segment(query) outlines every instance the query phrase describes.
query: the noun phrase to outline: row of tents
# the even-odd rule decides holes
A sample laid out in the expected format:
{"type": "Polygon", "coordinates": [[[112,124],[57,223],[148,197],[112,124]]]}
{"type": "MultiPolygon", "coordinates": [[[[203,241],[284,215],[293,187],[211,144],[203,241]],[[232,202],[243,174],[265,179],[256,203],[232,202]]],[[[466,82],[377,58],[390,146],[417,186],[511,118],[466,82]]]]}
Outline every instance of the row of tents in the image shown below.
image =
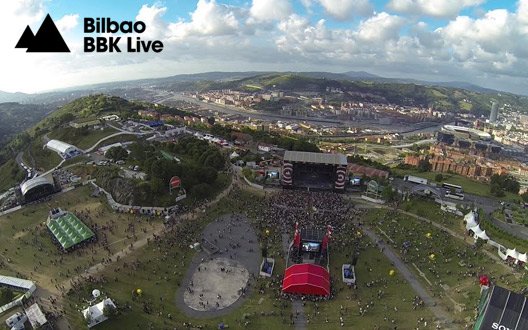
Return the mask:
{"type": "Polygon", "coordinates": [[[488,244],[498,247],[498,254],[501,259],[506,261],[510,261],[520,266],[524,266],[528,261],[528,254],[519,252],[515,249],[509,249],[498,243],[497,243],[490,239],[485,230],[483,230],[478,222],[478,215],[475,211],[471,211],[464,216],[465,225],[467,232],[471,234],[475,239],[481,239],[488,242],[488,244]]]}

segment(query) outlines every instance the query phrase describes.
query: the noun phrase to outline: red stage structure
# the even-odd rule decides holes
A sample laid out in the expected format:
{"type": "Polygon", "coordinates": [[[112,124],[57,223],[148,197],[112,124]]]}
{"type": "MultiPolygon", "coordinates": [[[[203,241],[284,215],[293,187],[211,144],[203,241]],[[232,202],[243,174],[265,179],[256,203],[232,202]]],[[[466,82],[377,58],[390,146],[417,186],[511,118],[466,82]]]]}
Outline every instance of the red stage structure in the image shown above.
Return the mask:
{"type": "Polygon", "coordinates": [[[330,283],[329,272],[322,266],[311,264],[294,264],[286,269],[283,284],[282,290],[286,293],[308,295],[326,296],[330,295],[330,283]]]}
{"type": "Polygon", "coordinates": [[[300,231],[296,223],[294,238],[289,250],[287,263],[287,267],[285,271],[282,287],[283,293],[305,295],[330,296],[330,277],[328,265],[328,244],[332,231],[329,225],[326,232],[313,229],[308,229],[300,231]]]}

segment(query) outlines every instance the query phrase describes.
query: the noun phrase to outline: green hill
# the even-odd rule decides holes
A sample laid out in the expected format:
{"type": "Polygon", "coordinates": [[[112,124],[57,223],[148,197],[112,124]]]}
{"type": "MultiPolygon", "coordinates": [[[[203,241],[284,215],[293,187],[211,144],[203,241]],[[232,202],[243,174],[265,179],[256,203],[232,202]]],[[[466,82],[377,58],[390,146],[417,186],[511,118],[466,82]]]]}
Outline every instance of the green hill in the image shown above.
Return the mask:
{"type": "Polygon", "coordinates": [[[141,103],[128,101],[119,97],[100,94],[96,95],[92,95],[79,98],[61,107],[36,125],[32,133],[38,133],[39,130],[46,130],[57,127],[76,119],[91,118],[99,117],[108,114],[117,114],[122,118],[126,118],[133,114],[138,110],[149,107],[141,103]]]}
{"type": "Polygon", "coordinates": [[[0,146],[8,142],[15,134],[25,130],[30,127],[43,118],[50,112],[54,110],[53,106],[44,105],[26,104],[22,104],[11,102],[7,103],[0,103],[0,146]]]}
{"type": "Polygon", "coordinates": [[[340,88],[344,93],[337,97],[336,101],[358,101],[388,103],[403,106],[413,106],[432,107],[437,110],[471,112],[477,115],[489,115],[492,100],[498,101],[499,105],[522,111],[528,108],[528,97],[502,92],[497,92],[489,90],[478,92],[467,89],[423,84],[413,83],[378,81],[368,78],[364,80],[340,78],[340,74],[326,77],[319,77],[313,74],[293,73],[268,73],[236,80],[222,81],[202,81],[169,83],[163,87],[176,91],[198,91],[202,92],[210,90],[231,89],[246,91],[250,92],[279,90],[292,93],[313,92],[323,95],[330,95],[326,92],[327,87],[340,88]]]}

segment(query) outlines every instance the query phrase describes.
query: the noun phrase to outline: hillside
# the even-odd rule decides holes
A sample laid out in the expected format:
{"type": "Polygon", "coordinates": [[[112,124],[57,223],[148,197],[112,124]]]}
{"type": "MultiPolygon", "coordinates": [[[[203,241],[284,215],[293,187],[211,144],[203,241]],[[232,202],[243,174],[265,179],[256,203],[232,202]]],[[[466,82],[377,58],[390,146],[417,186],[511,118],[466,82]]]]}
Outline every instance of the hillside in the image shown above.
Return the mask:
{"type": "Polygon", "coordinates": [[[131,102],[121,98],[113,96],[109,96],[100,94],[83,97],[76,99],[71,102],[64,105],[41,121],[30,130],[30,134],[39,134],[39,132],[48,132],[56,128],[73,120],[87,118],[93,118],[103,116],[107,114],[117,114],[124,119],[135,114],[138,110],[147,108],[148,106],[141,103],[131,102]]]}
{"type": "Polygon", "coordinates": [[[10,102],[11,103],[0,103],[0,146],[2,146],[10,140],[14,135],[27,129],[43,118],[49,113],[54,110],[54,107],[45,105],[26,104],[22,104],[10,102]]]}
{"type": "Polygon", "coordinates": [[[4,165],[8,160],[14,158],[18,152],[25,151],[31,148],[36,152],[42,149],[43,138],[44,134],[53,132],[63,125],[74,119],[100,115],[105,112],[112,113],[118,113],[124,115],[135,114],[136,109],[143,108],[141,104],[131,103],[125,100],[115,97],[110,97],[102,95],[96,95],[79,98],[67,104],[56,110],[56,107],[51,105],[41,105],[10,103],[0,103],[0,165],[4,165]]]}

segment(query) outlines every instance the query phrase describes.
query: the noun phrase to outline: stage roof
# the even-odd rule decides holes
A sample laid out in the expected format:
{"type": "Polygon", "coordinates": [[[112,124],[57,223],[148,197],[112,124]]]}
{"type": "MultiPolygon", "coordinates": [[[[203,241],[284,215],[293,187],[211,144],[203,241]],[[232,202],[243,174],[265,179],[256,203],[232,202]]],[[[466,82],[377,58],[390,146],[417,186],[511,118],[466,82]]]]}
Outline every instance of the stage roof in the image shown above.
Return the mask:
{"type": "Polygon", "coordinates": [[[90,228],[89,228],[80,220],[73,214],[68,212],[64,215],[56,219],[50,219],[46,225],[65,250],[88,239],[89,239],[95,235],[90,228]]]}
{"type": "Polygon", "coordinates": [[[34,188],[41,186],[47,186],[45,185],[52,186],[54,181],[50,180],[47,176],[38,176],[40,177],[35,177],[26,181],[20,185],[21,193],[24,195],[29,191],[34,188]]]}
{"type": "Polygon", "coordinates": [[[337,153],[316,153],[312,152],[292,151],[286,151],[284,155],[284,161],[293,163],[297,162],[306,163],[322,164],[335,165],[347,165],[347,159],[346,155],[337,153]]]}
{"type": "Polygon", "coordinates": [[[320,242],[322,242],[324,236],[326,232],[325,231],[314,228],[305,228],[301,229],[301,239],[305,241],[320,242]]]}
{"type": "Polygon", "coordinates": [[[495,285],[488,294],[486,301],[479,313],[474,329],[476,330],[485,329],[492,329],[493,324],[497,323],[497,326],[504,326],[505,329],[528,329],[528,306],[526,306],[527,300],[525,296],[517,293],[512,292],[504,288],[495,285]]]}
{"type": "Polygon", "coordinates": [[[330,276],[328,271],[324,267],[312,264],[295,264],[286,269],[282,287],[282,291],[286,293],[307,295],[324,296],[330,295],[330,276]]]}

